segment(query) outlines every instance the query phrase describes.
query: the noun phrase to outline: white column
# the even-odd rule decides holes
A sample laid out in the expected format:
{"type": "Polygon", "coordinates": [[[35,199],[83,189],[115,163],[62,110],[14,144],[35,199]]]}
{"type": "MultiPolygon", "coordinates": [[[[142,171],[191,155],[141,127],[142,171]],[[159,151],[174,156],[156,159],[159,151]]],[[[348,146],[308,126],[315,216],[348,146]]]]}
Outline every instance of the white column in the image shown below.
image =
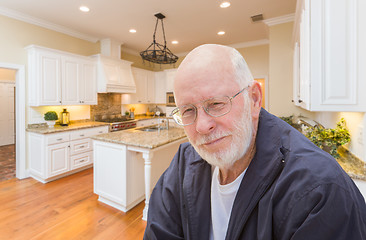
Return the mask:
{"type": "Polygon", "coordinates": [[[145,164],[144,168],[145,178],[145,207],[143,211],[143,217],[142,219],[146,221],[147,219],[148,210],[150,194],[151,192],[151,160],[153,156],[153,153],[151,152],[143,152],[142,155],[144,159],[144,164],[145,164]]]}

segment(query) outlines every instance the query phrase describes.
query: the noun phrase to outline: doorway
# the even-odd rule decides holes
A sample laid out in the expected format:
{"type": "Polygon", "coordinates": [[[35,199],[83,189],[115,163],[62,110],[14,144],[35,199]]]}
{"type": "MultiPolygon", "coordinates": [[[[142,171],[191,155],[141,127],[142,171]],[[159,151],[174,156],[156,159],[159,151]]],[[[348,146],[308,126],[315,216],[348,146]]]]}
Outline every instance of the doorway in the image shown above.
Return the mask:
{"type": "MultiPolygon", "coordinates": [[[[13,152],[15,160],[15,176],[20,179],[30,177],[26,170],[26,150],[25,123],[26,125],[25,116],[25,66],[16,64],[6,63],[0,62],[0,69],[9,70],[15,71],[15,80],[14,105],[15,109],[14,113],[15,125],[13,121],[15,132],[15,144],[13,147],[13,152]]],[[[10,153],[12,150],[7,149],[10,153]]]]}
{"type": "Polygon", "coordinates": [[[0,68],[0,134],[0,181],[7,180],[15,177],[16,175],[15,145],[15,90],[16,74],[16,70],[0,68]]]}

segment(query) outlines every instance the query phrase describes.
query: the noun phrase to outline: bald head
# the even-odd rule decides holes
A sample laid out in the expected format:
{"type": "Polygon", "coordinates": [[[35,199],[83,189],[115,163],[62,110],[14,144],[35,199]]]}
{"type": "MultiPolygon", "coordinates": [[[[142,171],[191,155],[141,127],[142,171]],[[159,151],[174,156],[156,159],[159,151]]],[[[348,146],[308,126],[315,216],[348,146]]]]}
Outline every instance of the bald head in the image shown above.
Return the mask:
{"type": "Polygon", "coordinates": [[[216,72],[221,75],[226,76],[233,76],[231,80],[234,80],[242,87],[246,86],[250,84],[254,81],[251,73],[244,59],[240,53],[235,49],[227,46],[212,44],[206,44],[198,47],[192,50],[185,58],[180,65],[177,72],[177,76],[175,80],[175,92],[177,84],[181,81],[186,81],[185,77],[191,77],[199,72],[204,74],[208,74],[216,72]]]}

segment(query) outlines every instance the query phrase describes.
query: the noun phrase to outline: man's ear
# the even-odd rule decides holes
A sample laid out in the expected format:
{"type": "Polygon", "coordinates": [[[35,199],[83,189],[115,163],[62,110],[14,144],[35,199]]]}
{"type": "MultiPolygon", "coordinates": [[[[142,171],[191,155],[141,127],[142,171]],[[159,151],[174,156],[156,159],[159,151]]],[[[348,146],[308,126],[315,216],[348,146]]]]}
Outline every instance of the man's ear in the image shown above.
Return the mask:
{"type": "Polygon", "coordinates": [[[257,119],[259,115],[261,109],[262,101],[262,90],[260,84],[256,81],[254,81],[254,82],[250,88],[249,91],[250,91],[250,95],[252,102],[252,117],[255,119],[257,119]]]}

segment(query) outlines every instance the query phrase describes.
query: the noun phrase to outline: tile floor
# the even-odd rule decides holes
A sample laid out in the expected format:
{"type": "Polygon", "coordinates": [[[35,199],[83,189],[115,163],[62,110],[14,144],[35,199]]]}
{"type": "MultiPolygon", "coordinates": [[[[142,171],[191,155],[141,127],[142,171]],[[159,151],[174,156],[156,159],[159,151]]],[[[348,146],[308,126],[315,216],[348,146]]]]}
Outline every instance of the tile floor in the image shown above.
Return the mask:
{"type": "Polygon", "coordinates": [[[3,181],[8,179],[15,178],[15,164],[16,166],[15,157],[15,144],[11,144],[11,145],[0,146],[0,181],[3,181]]]}

